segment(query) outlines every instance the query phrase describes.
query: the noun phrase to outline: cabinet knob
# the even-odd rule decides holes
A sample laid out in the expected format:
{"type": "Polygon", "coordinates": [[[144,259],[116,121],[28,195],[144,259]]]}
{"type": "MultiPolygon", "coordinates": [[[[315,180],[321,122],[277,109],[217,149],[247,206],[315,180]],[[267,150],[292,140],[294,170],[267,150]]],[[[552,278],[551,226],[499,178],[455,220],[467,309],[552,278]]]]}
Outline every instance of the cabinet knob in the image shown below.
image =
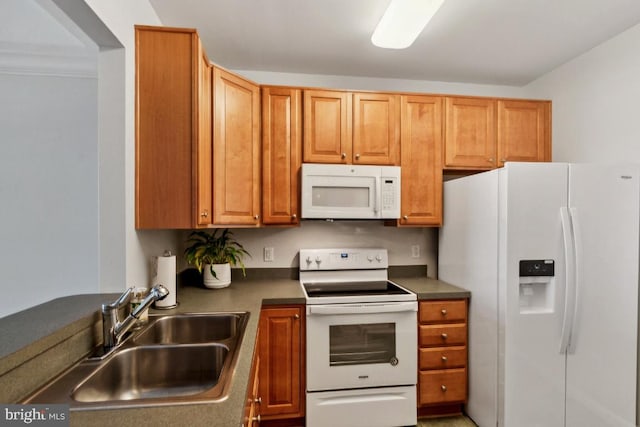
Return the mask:
{"type": "Polygon", "coordinates": [[[295,213],[291,215],[291,217],[293,220],[297,219],[297,215],[295,213]]]}
{"type": "Polygon", "coordinates": [[[447,311],[446,309],[442,309],[441,312],[442,315],[445,316],[447,315],[447,311]]]}
{"type": "Polygon", "coordinates": [[[503,158],[499,161],[501,161],[503,163],[507,161],[507,159],[503,158]]]}
{"type": "Polygon", "coordinates": [[[407,215],[403,215],[402,219],[403,217],[403,220],[408,220],[408,216],[407,215]]]}
{"type": "Polygon", "coordinates": [[[361,159],[360,158],[360,154],[358,153],[356,153],[355,158],[357,160],[361,159]]]}
{"type": "Polygon", "coordinates": [[[294,317],[294,319],[298,320],[300,317],[298,314],[296,314],[292,317],[294,317]]]}
{"type": "Polygon", "coordinates": [[[445,362],[448,360],[447,356],[442,356],[441,359],[444,363],[445,362]]]}
{"type": "Polygon", "coordinates": [[[257,220],[259,220],[260,216],[258,215],[254,215],[254,219],[257,220]]]}
{"type": "Polygon", "coordinates": [[[262,399],[261,397],[257,397],[254,401],[256,403],[260,405],[262,403],[262,399]]]}
{"type": "Polygon", "coordinates": [[[494,163],[494,158],[489,158],[488,161],[490,163],[494,163]]]}
{"type": "Polygon", "coordinates": [[[444,392],[446,392],[447,388],[447,386],[445,385],[441,385],[441,390],[444,392]]]}
{"type": "Polygon", "coordinates": [[[259,413],[257,416],[253,417],[252,421],[257,422],[259,424],[261,422],[261,418],[259,413]]]}
{"type": "Polygon", "coordinates": [[[441,335],[442,339],[447,339],[448,336],[447,333],[442,333],[441,335]]]}
{"type": "Polygon", "coordinates": [[[341,158],[344,159],[346,158],[346,153],[344,152],[342,153],[341,154],[341,158]]]}
{"type": "Polygon", "coordinates": [[[207,218],[208,216],[208,212],[209,211],[205,210],[204,211],[200,213],[200,216],[204,218],[207,218]]]}

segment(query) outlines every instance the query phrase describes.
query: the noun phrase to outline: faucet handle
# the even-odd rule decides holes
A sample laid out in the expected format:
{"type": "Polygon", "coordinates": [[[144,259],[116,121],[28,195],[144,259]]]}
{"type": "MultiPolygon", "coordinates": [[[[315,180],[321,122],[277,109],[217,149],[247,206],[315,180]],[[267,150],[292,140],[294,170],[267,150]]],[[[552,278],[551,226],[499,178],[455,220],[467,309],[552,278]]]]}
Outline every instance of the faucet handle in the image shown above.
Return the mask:
{"type": "Polygon", "coordinates": [[[129,302],[134,290],[134,287],[129,287],[115,302],[108,304],[102,304],[102,310],[104,311],[109,310],[118,309],[125,304],[129,302]]]}

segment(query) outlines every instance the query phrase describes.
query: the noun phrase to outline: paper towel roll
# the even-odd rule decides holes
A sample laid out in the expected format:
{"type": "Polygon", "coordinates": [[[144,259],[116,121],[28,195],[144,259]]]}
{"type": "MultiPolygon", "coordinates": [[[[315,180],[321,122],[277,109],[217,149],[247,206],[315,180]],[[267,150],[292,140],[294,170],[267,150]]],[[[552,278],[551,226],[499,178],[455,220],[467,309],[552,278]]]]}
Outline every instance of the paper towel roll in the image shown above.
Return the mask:
{"type": "Polygon", "coordinates": [[[153,257],[152,281],[151,286],[161,284],[169,290],[169,294],[162,300],[156,301],[153,305],[157,308],[172,308],[177,306],[176,289],[176,257],[169,252],[162,256],[157,256],[153,257]]]}

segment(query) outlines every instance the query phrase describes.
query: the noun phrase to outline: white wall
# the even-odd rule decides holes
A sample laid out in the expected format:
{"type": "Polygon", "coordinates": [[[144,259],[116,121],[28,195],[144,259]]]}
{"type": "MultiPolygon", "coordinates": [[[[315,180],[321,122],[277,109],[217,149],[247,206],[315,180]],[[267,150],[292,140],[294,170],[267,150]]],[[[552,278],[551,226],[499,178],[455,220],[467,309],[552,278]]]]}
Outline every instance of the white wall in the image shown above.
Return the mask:
{"type": "MultiPolygon", "coordinates": [[[[244,259],[245,266],[249,268],[299,268],[298,250],[305,248],[381,247],[389,249],[389,265],[428,265],[428,277],[436,277],[437,271],[437,228],[401,228],[384,226],[382,221],[310,221],[302,220],[300,227],[290,228],[232,229],[233,236],[252,255],[244,259]],[[274,248],[274,262],[264,262],[263,251],[266,246],[274,248]],[[411,245],[420,245],[420,255],[416,258],[411,257],[411,245]]],[[[183,243],[188,237],[188,232],[182,232],[183,243]]],[[[185,246],[184,242],[177,251],[181,254],[185,246]]],[[[180,269],[188,267],[181,261],[180,269]]]]}
{"type": "MultiPolygon", "coordinates": [[[[286,73],[246,70],[234,70],[238,73],[260,84],[299,86],[304,87],[315,87],[333,89],[358,90],[411,92],[420,93],[484,96],[513,97],[522,97],[522,88],[511,86],[487,85],[431,81],[409,80],[345,76],[286,73]]],[[[211,60],[215,63],[215,53],[208,53],[211,60]]]]}
{"type": "Polygon", "coordinates": [[[97,129],[97,79],[46,75],[31,75],[0,73],[0,139],[3,148],[0,157],[0,311],[0,317],[63,295],[98,292],[98,186],[96,133],[97,129]]]}
{"type": "Polygon", "coordinates": [[[637,50],[640,45],[640,25],[637,25],[556,69],[523,88],[527,95],[552,99],[553,119],[553,161],[592,162],[640,162],[640,125],[638,105],[640,98],[640,55],[637,50]]]}

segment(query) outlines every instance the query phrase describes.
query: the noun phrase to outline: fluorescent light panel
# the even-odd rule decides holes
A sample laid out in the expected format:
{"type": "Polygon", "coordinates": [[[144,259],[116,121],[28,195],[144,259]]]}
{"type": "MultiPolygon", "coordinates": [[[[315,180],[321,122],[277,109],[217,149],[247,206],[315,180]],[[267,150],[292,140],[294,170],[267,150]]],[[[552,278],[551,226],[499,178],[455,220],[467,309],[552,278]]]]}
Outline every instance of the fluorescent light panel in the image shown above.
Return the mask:
{"type": "Polygon", "coordinates": [[[392,0],[377,26],[371,38],[372,43],[376,46],[383,48],[398,49],[407,48],[412,44],[441,6],[445,0],[392,0]]]}

